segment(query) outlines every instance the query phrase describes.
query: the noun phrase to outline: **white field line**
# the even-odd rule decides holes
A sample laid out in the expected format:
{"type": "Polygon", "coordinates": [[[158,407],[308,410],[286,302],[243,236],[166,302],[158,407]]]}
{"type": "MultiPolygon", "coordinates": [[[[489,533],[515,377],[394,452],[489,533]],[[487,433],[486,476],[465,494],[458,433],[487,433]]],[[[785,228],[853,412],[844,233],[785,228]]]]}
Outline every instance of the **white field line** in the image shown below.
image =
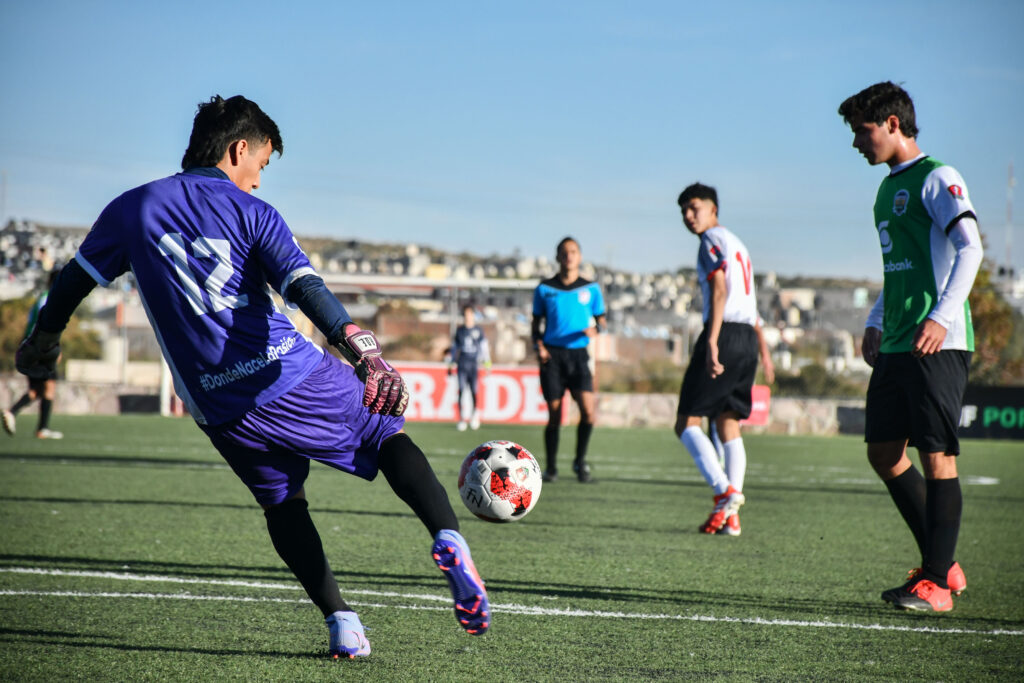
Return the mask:
{"type": "MultiPolygon", "coordinates": [[[[778,626],[961,635],[1024,636],[1024,630],[991,629],[985,630],[954,628],[919,627],[879,624],[859,624],[816,620],[812,621],[702,615],[685,615],[551,608],[514,604],[492,604],[492,611],[496,613],[535,616],[556,616],[576,618],[601,618],[747,624],[761,626],[778,626]]],[[[0,568],[0,572],[10,573],[172,583],[199,585],[220,585],[259,588],[298,590],[297,585],[210,579],[193,579],[154,575],[12,567],[0,568]]],[[[140,599],[288,603],[299,604],[309,602],[305,599],[216,595],[195,595],[188,593],[134,593],[25,590],[0,590],[0,596],[32,596],[86,598],[131,598],[140,599]]],[[[424,594],[361,590],[345,590],[351,594],[446,602],[450,602],[451,597],[424,594]]],[[[351,601],[352,606],[412,610],[447,611],[449,607],[422,605],[400,605],[351,601]]]]}

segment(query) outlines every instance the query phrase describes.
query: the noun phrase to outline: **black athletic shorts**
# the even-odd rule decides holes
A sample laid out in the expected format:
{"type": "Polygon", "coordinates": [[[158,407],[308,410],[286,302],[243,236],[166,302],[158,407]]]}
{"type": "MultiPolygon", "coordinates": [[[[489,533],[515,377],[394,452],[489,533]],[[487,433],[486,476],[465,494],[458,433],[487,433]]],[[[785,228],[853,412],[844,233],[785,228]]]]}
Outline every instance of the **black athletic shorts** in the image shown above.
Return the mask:
{"type": "Polygon", "coordinates": [[[867,390],[865,440],[869,443],[908,440],[908,445],[927,453],[942,452],[952,456],[960,453],[957,431],[972,353],[967,351],[947,350],[918,359],[910,353],[883,353],[878,355],[867,390]]]}
{"type": "Polygon", "coordinates": [[[707,370],[706,360],[707,350],[706,329],[699,335],[681,386],[678,415],[714,417],[725,411],[735,411],[741,419],[749,416],[752,408],[751,392],[757,369],[759,344],[754,326],[742,323],[723,323],[719,336],[719,362],[725,367],[724,374],[712,379],[707,370]]]}
{"type": "Polygon", "coordinates": [[[573,392],[590,392],[594,391],[593,378],[589,365],[589,355],[586,347],[578,348],[570,348],[546,346],[551,356],[548,362],[540,364],[540,382],[543,395],[548,402],[562,398],[566,390],[573,392]]]}

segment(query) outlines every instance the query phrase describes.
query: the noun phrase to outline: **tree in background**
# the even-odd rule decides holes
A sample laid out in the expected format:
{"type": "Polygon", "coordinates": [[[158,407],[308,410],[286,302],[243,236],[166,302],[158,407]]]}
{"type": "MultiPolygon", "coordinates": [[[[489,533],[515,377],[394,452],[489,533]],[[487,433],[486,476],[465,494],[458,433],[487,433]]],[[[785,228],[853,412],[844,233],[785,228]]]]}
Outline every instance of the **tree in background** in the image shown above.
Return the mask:
{"type": "MultiPolygon", "coordinates": [[[[15,353],[23,337],[29,314],[35,300],[35,295],[0,302],[0,372],[9,373],[15,372],[14,361],[15,353]]],[[[62,365],[68,358],[87,359],[100,359],[102,351],[101,342],[96,332],[82,329],[79,317],[77,313],[72,318],[61,340],[62,354],[62,365]]]]}
{"type": "Polygon", "coordinates": [[[978,272],[969,299],[975,335],[975,350],[970,371],[970,383],[984,385],[1024,385],[1024,317],[1005,300],[992,281],[992,272],[989,262],[984,262],[978,272]]]}

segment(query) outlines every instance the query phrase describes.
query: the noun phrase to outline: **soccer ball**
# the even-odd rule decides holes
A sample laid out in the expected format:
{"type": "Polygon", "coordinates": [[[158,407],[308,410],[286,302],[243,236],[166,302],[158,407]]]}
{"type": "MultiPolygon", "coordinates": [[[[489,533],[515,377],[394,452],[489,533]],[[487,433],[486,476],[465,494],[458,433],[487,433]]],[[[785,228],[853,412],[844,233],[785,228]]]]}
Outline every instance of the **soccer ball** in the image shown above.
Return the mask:
{"type": "Polygon", "coordinates": [[[497,440],[483,443],[468,454],[461,466],[458,481],[460,495],[467,508],[476,516],[489,522],[511,522],[523,518],[536,504],[542,488],[542,478],[540,466],[532,454],[521,445],[508,441],[497,440]]]}

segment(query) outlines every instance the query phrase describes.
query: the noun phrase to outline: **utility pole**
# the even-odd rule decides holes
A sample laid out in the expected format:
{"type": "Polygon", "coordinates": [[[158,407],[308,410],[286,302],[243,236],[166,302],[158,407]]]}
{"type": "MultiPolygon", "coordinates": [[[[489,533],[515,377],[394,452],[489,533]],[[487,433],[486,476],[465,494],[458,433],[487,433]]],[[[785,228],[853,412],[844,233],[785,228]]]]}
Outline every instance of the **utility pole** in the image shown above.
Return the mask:
{"type": "Polygon", "coordinates": [[[7,182],[7,170],[0,170],[0,227],[6,226],[6,219],[7,215],[6,210],[7,182]]]}
{"type": "Polygon", "coordinates": [[[1012,254],[1013,212],[1013,189],[1016,183],[1014,173],[1013,162],[1011,161],[1008,168],[1007,200],[1006,215],[1005,259],[1005,271],[1007,278],[1007,290],[1011,291],[1014,278],[1014,274],[1012,254]]]}

